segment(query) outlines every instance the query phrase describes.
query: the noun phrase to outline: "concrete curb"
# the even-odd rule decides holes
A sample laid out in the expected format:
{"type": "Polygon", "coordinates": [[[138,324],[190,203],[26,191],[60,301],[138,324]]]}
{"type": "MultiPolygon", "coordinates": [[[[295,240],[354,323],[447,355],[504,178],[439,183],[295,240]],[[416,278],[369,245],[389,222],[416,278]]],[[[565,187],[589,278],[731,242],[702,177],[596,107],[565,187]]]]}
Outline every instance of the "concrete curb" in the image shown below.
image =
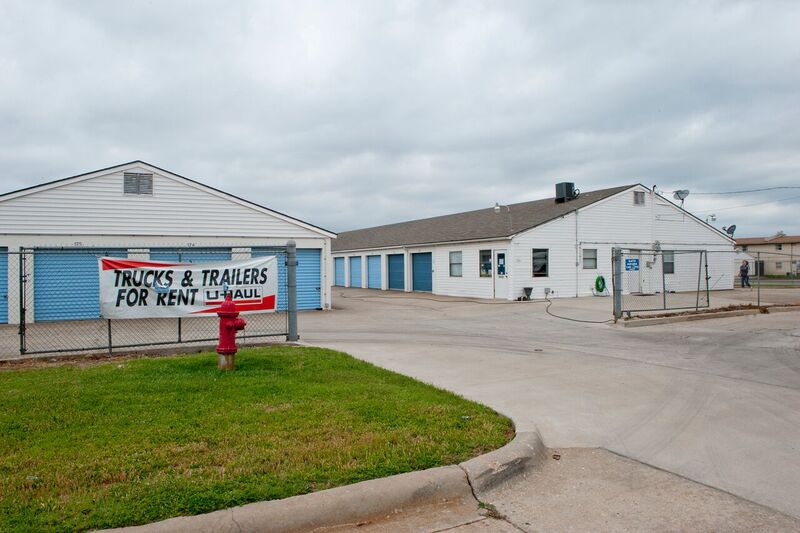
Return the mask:
{"type": "Polygon", "coordinates": [[[762,308],[743,309],[729,311],[711,312],[692,315],[684,315],[667,317],[647,318],[639,318],[635,320],[623,321],[616,323],[624,327],[640,327],[652,325],[668,324],[681,322],[741,316],[785,312],[800,311],[800,306],[784,305],[778,305],[774,306],[762,306],[762,308]],[[760,309],[767,309],[765,313],[760,309]]]}
{"type": "Polygon", "coordinates": [[[538,431],[519,433],[510,443],[499,449],[464,462],[459,465],[466,473],[474,494],[478,498],[490,490],[506,484],[518,477],[536,468],[546,459],[547,451],[541,436],[538,431]]]}
{"type": "Polygon", "coordinates": [[[401,474],[279,500],[265,501],[194,516],[173,518],[149,524],[104,531],[135,533],[198,532],[237,532],[256,531],[264,533],[296,533],[340,526],[355,525],[396,515],[412,508],[448,503],[477,505],[479,496],[487,490],[505,483],[537,466],[547,454],[540,435],[538,431],[519,434],[504,447],[460,464],[401,474]]]}
{"type": "Polygon", "coordinates": [[[704,313],[692,315],[684,315],[667,317],[647,318],[638,318],[634,320],[624,321],[617,323],[625,327],[640,327],[652,325],[668,324],[691,321],[720,318],[724,318],[741,316],[759,314],[762,312],[758,309],[744,309],[742,310],[727,311],[715,313],[704,313]]]}

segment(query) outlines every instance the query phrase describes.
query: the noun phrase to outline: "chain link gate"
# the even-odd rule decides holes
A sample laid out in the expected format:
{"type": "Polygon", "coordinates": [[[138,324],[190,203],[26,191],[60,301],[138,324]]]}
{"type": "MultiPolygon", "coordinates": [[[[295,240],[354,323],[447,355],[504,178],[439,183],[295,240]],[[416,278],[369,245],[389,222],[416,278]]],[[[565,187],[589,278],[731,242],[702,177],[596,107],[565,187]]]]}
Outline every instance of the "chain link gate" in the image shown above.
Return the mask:
{"type": "MultiPolygon", "coordinates": [[[[111,256],[192,263],[234,260],[237,253],[230,248],[160,248],[138,249],[119,247],[101,248],[31,248],[16,252],[0,249],[0,264],[8,266],[6,276],[0,276],[9,286],[0,286],[0,296],[5,296],[7,316],[0,314],[5,323],[0,323],[0,358],[52,354],[127,351],[137,348],[170,348],[185,345],[207,346],[217,341],[219,324],[217,316],[198,316],[174,318],[104,319],[100,317],[97,258],[111,256]],[[18,287],[10,286],[17,279],[18,287]]],[[[278,295],[276,312],[247,314],[247,329],[236,337],[242,347],[277,337],[291,337],[288,309],[293,308],[294,299],[289,294],[289,264],[286,246],[252,248],[252,256],[276,255],[278,264],[278,295]]]]}
{"type": "Polygon", "coordinates": [[[708,264],[708,253],[704,250],[640,250],[615,248],[612,253],[613,275],[614,318],[619,319],[624,313],[630,317],[632,313],[643,312],[708,308],[710,303],[708,264]]]}

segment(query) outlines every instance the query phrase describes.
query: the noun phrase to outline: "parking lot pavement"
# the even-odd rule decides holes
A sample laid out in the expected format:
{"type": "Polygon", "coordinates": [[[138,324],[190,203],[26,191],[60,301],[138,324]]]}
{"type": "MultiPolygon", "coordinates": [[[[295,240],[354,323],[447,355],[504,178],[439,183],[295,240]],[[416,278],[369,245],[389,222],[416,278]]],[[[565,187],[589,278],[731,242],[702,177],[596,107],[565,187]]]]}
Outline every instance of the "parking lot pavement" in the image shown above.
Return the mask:
{"type": "MultiPolygon", "coordinates": [[[[567,321],[546,314],[544,302],[494,303],[422,295],[335,288],[333,312],[301,314],[300,329],[304,341],[341,350],[368,361],[436,385],[488,405],[511,417],[521,432],[538,428],[549,447],[600,447],[728,492],[800,518],[800,363],[800,314],[794,312],[701,321],[634,329],[567,321]]],[[[550,311],[563,316],[601,319],[607,315],[596,299],[555,300],[550,311]]]]}

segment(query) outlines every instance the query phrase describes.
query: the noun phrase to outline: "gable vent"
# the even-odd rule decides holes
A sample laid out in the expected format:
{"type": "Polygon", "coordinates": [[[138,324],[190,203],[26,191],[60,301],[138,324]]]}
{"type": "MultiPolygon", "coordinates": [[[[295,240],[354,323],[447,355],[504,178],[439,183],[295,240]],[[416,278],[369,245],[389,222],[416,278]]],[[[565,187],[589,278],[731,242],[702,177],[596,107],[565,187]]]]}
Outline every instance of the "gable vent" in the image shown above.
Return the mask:
{"type": "Polygon", "coordinates": [[[153,195],[153,175],[149,173],[135,173],[125,172],[124,175],[124,187],[123,185],[124,194],[141,195],[153,195]]]}

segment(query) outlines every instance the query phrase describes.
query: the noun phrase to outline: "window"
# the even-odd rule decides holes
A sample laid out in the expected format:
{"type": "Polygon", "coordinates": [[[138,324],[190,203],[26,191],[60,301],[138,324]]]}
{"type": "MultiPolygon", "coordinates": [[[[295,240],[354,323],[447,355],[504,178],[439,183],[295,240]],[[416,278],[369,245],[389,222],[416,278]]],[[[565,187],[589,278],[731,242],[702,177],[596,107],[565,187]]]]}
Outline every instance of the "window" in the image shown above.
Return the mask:
{"type": "Polygon", "coordinates": [[[675,274],[674,251],[663,251],[663,274],[675,274]]]}
{"type": "Polygon", "coordinates": [[[548,249],[532,249],[532,277],[548,277],[549,250],[548,249]]]}
{"type": "Polygon", "coordinates": [[[450,277],[462,277],[463,268],[462,261],[462,251],[450,251],[449,254],[449,273],[450,277]]]}
{"type": "Polygon", "coordinates": [[[783,268],[782,262],[781,261],[777,261],[779,262],[776,262],[776,269],[780,270],[781,269],[783,268]]]}
{"type": "Polygon", "coordinates": [[[583,269],[597,269],[597,249],[583,249],[583,269]]]}
{"type": "Polygon", "coordinates": [[[645,203],[645,193],[642,191],[634,191],[633,194],[633,201],[634,205],[644,205],[645,203]]]}
{"type": "Polygon", "coordinates": [[[153,195],[153,174],[137,173],[124,172],[124,177],[123,190],[124,194],[137,195],[153,195]]]}
{"type": "Polygon", "coordinates": [[[480,272],[480,277],[492,277],[492,250],[480,250],[479,254],[480,272]]]}
{"type": "Polygon", "coordinates": [[[740,248],[742,248],[742,251],[746,251],[748,250],[748,246],[746,245],[744,245],[740,248]]]}
{"type": "Polygon", "coordinates": [[[775,246],[776,250],[782,250],[782,244],[776,244],[775,246]]]}

